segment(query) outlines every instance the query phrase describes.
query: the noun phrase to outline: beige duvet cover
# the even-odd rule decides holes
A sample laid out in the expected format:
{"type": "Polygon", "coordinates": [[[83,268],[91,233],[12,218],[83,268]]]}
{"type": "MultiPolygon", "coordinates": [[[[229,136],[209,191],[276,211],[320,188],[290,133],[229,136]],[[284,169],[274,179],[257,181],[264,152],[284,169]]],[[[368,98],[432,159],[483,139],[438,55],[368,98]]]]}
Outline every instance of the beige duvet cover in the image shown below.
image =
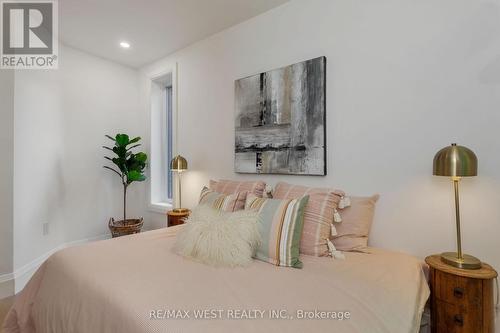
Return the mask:
{"type": "Polygon", "coordinates": [[[157,332],[180,333],[203,332],[339,332],[343,333],[358,332],[374,333],[381,332],[418,332],[420,319],[429,291],[419,259],[402,254],[371,248],[372,254],[346,253],[346,260],[302,256],[304,269],[277,267],[257,260],[246,268],[213,268],[184,259],[171,251],[178,227],[173,227],[66,249],[51,256],[40,268],[18,297],[5,322],[5,332],[50,332],[55,333],[86,332],[157,332]]]}

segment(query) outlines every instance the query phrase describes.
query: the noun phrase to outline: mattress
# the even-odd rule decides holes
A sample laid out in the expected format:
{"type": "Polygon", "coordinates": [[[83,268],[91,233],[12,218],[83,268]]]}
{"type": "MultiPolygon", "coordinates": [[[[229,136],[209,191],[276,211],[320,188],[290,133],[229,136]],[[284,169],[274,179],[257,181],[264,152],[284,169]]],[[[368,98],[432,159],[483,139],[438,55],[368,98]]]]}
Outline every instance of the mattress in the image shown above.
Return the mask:
{"type": "Polygon", "coordinates": [[[54,254],[43,264],[17,298],[4,323],[4,332],[95,332],[177,332],[181,333],[200,332],[364,332],[368,333],[387,332],[402,333],[419,331],[420,321],[429,292],[420,260],[405,254],[372,248],[366,253],[346,253],[345,261],[322,257],[302,256],[303,269],[278,267],[257,260],[245,268],[214,268],[182,258],[172,251],[176,233],[182,225],[65,249],[54,254]]]}

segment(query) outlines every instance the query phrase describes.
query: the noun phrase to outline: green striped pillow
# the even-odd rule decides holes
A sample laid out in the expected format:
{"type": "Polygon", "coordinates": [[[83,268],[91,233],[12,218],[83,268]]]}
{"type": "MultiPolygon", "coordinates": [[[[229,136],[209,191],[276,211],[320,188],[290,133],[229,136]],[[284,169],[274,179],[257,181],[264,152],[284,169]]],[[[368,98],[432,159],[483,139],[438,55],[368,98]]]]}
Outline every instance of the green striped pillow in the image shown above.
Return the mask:
{"type": "Polygon", "coordinates": [[[261,198],[249,193],[246,200],[245,209],[249,209],[258,211],[259,228],[262,238],[262,242],[256,253],[256,258],[279,266],[302,268],[302,263],[299,259],[299,251],[303,225],[304,210],[309,198],[308,195],[295,199],[284,199],[286,200],[261,198]]]}
{"type": "Polygon", "coordinates": [[[217,210],[227,212],[232,212],[240,210],[244,208],[247,191],[230,194],[225,194],[219,193],[204,187],[201,192],[199,202],[199,204],[207,205],[217,210]]]}

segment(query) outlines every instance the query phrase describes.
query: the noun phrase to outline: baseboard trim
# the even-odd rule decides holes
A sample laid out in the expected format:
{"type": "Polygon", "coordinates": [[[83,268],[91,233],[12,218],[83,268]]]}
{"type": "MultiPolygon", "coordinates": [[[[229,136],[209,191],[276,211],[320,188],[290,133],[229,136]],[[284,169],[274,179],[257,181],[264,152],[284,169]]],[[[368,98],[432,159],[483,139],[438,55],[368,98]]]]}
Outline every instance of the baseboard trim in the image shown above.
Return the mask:
{"type": "Polygon", "coordinates": [[[9,273],[1,275],[0,276],[0,284],[10,281],[14,279],[14,273],[9,273]]]}
{"type": "MultiPolygon", "coordinates": [[[[61,244],[30,262],[11,273],[0,275],[0,285],[14,282],[14,292],[17,293],[23,289],[26,284],[39,267],[53,254],[58,251],[66,248],[91,242],[111,238],[111,235],[108,233],[92,237],[61,244]]],[[[0,298],[11,296],[7,291],[2,291],[7,288],[0,288],[0,298]]]]}
{"type": "Polygon", "coordinates": [[[0,299],[2,299],[13,296],[15,287],[14,286],[14,280],[13,278],[9,280],[4,280],[4,281],[0,283],[0,299]]]}

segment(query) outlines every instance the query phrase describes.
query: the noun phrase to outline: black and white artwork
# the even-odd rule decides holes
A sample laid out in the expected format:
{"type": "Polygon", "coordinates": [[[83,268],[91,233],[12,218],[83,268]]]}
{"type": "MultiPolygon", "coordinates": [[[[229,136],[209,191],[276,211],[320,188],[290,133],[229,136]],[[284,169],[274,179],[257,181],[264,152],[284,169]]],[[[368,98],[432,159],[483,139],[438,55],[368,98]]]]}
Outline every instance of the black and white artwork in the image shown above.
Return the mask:
{"type": "Polygon", "coordinates": [[[235,171],[241,173],[316,175],[326,175],[326,125],[325,121],[326,101],[326,57],[321,57],[256,75],[240,79],[235,82],[235,101],[236,107],[235,130],[235,171]]]}

